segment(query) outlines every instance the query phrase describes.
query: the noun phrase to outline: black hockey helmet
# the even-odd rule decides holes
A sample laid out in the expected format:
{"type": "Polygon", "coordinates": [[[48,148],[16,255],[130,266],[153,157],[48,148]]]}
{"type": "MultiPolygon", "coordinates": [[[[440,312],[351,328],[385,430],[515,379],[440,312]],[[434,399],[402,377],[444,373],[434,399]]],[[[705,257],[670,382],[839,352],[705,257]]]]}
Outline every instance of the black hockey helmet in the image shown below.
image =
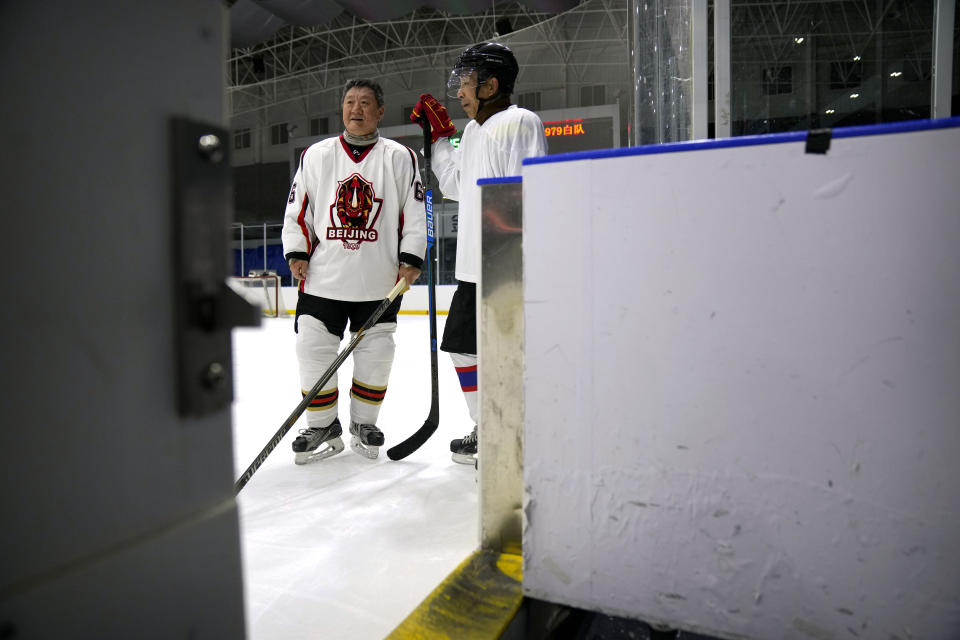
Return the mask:
{"type": "Polygon", "coordinates": [[[494,76],[498,79],[500,94],[509,95],[513,92],[514,85],[519,71],[519,66],[512,51],[504,45],[494,42],[489,42],[469,47],[460,54],[453,68],[448,84],[448,95],[455,98],[461,85],[462,78],[475,71],[477,75],[478,86],[483,84],[489,77],[494,76]]]}

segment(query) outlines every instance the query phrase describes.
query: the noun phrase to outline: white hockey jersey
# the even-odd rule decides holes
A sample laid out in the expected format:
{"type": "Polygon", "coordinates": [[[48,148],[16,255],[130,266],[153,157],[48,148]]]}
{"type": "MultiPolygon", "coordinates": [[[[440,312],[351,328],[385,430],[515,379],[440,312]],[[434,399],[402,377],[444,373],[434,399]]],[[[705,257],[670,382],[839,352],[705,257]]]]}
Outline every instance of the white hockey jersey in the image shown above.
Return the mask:
{"type": "Polygon", "coordinates": [[[439,139],[433,149],[433,170],[445,197],[459,201],[458,228],[455,277],[460,281],[477,282],[480,269],[480,189],[477,185],[477,179],[516,176],[521,175],[523,158],[546,155],[547,143],[543,125],[539,117],[531,111],[512,105],[506,109],[490,116],[482,125],[471,119],[465,128],[459,146],[456,150],[447,138],[439,139]]]}
{"type": "Polygon", "coordinates": [[[300,288],[307,294],[343,301],[369,301],[385,298],[397,281],[400,255],[407,254],[422,262],[426,249],[426,223],[423,190],[419,175],[416,154],[404,145],[382,137],[356,158],[341,136],[316,142],[304,151],[289,194],[282,233],[284,255],[297,254],[309,258],[308,272],[300,288]]]}

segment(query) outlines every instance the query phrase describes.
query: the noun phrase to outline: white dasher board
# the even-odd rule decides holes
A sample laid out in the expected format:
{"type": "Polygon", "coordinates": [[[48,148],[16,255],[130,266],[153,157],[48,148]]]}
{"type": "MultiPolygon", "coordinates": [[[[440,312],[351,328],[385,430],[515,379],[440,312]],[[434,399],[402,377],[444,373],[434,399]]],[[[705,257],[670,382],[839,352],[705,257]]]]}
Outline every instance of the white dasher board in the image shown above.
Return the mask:
{"type": "Polygon", "coordinates": [[[539,159],[524,165],[525,443],[524,590],[529,596],[732,638],[949,638],[960,628],[960,307],[960,119],[834,131],[827,153],[807,153],[806,132],[539,159]]]}

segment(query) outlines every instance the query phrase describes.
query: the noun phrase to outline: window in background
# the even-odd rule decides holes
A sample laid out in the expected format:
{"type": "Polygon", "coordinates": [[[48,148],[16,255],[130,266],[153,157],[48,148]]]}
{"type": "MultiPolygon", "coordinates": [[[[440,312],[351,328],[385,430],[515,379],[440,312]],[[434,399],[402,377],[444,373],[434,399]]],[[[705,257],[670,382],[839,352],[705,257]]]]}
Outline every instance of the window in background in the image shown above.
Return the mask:
{"type": "Polygon", "coordinates": [[[279,123],[271,126],[271,144],[274,145],[284,144],[288,142],[289,134],[287,123],[279,123]]]}
{"type": "Polygon", "coordinates": [[[329,121],[327,117],[319,117],[310,119],[309,128],[309,136],[317,136],[327,134],[329,130],[329,121]]]}
{"type": "Polygon", "coordinates": [[[243,149],[251,147],[251,132],[250,128],[242,128],[234,131],[234,149],[243,149]]]}
{"type": "Polygon", "coordinates": [[[580,106],[593,106],[605,104],[605,85],[590,85],[580,87],[580,106]]]}
{"type": "Polygon", "coordinates": [[[536,112],[541,109],[541,92],[528,92],[519,94],[517,102],[518,106],[536,112]]]}

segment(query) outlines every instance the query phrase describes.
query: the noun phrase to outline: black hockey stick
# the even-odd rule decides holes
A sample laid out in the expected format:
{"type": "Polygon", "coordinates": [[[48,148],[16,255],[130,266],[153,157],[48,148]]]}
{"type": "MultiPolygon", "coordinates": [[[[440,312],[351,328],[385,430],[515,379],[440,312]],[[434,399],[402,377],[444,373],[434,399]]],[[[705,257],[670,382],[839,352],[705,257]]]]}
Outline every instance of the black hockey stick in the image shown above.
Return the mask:
{"type": "Polygon", "coordinates": [[[235,494],[239,493],[273,450],[299,418],[306,408],[338,369],[364,336],[366,331],[374,325],[394,300],[408,288],[406,280],[402,277],[396,285],[363,324],[347,347],[340,352],[337,357],[305,396],[267,444],[242,475],[235,483],[235,494]]]}
{"type": "MultiPolygon", "coordinates": [[[[434,265],[435,246],[432,189],[427,189],[425,195],[427,230],[427,241],[428,303],[430,327],[431,369],[431,404],[428,416],[422,426],[407,439],[392,447],[386,452],[390,460],[401,460],[417,450],[431,437],[438,427],[439,417],[439,400],[435,286],[436,276],[434,265]]],[[[424,133],[425,187],[430,183],[431,129],[424,113],[421,117],[424,133]]]]}

